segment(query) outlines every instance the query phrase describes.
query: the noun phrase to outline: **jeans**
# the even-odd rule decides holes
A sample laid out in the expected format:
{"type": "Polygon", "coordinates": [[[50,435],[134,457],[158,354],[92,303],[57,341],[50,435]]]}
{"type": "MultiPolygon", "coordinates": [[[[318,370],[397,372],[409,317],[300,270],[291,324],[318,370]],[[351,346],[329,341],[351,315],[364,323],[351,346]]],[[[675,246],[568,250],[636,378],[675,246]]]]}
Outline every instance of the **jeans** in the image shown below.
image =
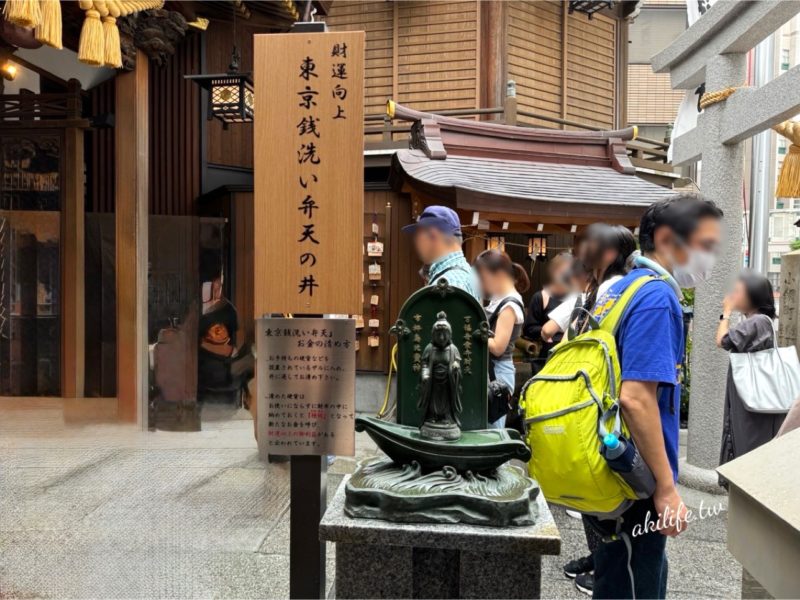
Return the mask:
{"type": "MultiPolygon", "coordinates": [[[[512,360],[502,360],[494,363],[495,380],[502,382],[510,390],[513,396],[515,385],[515,368],[512,360]]],[[[489,428],[494,428],[501,429],[505,428],[506,420],[506,414],[494,422],[489,424],[489,428]]]]}
{"type": "Polygon", "coordinates": [[[489,428],[502,429],[506,428],[505,427],[507,415],[504,415],[496,421],[491,423],[489,423],[489,428]]]}
{"type": "Polygon", "coordinates": [[[494,365],[495,379],[505,384],[509,390],[513,393],[515,388],[515,368],[512,360],[501,360],[495,362],[494,365]]]}
{"type": "Polygon", "coordinates": [[[644,533],[646,521],[655,521],[658,517],[652,499],[638,500],[622,515],[621,522],[613,520],[600,520],[594,517],[586,517],[590,524],[606,539],[600,543],[594,553],[594,579],[593,598],[623,598],[664,599],[666,595],[668,564],[666,553],[666,537],[657,531],[644,533]],[[616,533],[618,538],[611,540],[607,537],[616,533]],[[637,535],[632,535],[632,531],[637,524],[637,535]]]}

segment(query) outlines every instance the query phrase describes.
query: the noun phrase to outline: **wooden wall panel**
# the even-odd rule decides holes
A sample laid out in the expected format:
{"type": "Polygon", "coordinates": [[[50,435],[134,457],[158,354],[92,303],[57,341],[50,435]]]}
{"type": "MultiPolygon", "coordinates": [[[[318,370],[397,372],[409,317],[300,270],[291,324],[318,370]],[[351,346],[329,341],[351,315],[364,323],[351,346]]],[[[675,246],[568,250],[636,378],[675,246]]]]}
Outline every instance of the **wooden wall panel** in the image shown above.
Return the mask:
{"type": "Polygon", "coordinates": [[[616,51],[616,29],[618,25],[615,20],[603,15],[596,15],[590,20],[583,15],[575,13],[569,16],[568,41],[566,50],[567,80],[567,119],[614,129],[615,123],[616,51]]]}
{"type": "Polygon", "coordinates": [[[479,5],[477,0],[450,2],[438,1],[376,2],[352,2],[338,1],[333,4],[326,20],[331,30],[362,30],[366,31],[367,47],[365,83],[365,115],[384,114],[387,99],[392,98],[399,102],[421,110],[444,110],[477,108],[479,104],[478,86],[479,42],[479,5]]]}
{"type": "Polygon", "coordinates": [[[393,96],[393,74],[394,68],[393,37],[393,25],[394,3],[383,0],[371,2],[349,2],[337,0],[331,7],[330,14],[325,20],[332,31],[364,30],[366,34],[365,79],[365,115],[385,113],[386,100],[393,96]]]}
{"type": "MultiPolygon", "coordinates": [[[[562,117],[562,27],[563,9],[560,2],[546,1],[531,2],[523,1],[514,1],[508,3],[507,39],[508,77],[516,82],[518,106],[520,110],[539,113],[554,117],[562,117]]],[[[520,121],[553,128],[552,124],[520,117],[520,121]]]]}
{"type": "Polygon", "coordinates": [[[398,45],[397,70],[398,102],[419,110],[445,110],[479,108],[478,85],[479,45],[478,34],[479,30],[478,3],[473,0],[458,2],[431,1],[397,2],[397,33],[398,45]]]}
{"type": "MultiPolygon", "coordinates": [[[[101,213],[113,213],[115,204],[115,139],[113,126],[104,128],[91,128],[86,131],[86,157],[87,179],[86,212],[101,213]]],[[[114,79],[110,79],[89,90],[88,102],[89,116],[113,115],[115,111],[115,93],[116,85],[114,79]]]]}
{"type": "Polygon", "coordinates": [[[195,213],[194,202],[200,193],[201,177],[200,139],[201,97],[199,85],[184,79],[184,75],[200,73],[202,40],[199,35],[190,35],[177,48],[176,52],[163,66],[151,65],[149,93],[150,101],[150,168],[149,189],[150,215],[191,215],[195,213]]]}
{"type": "Polygon", "coordinates": [[[382,267],[382,280],[375,286],[371,285],[366,274],[372,258],[364,256],[364,299],[362,313],[366,323],[371,316],[370,297],[373,293],[378,294],[380,299],[377,314],[381,326],[379,330],[380,344],[379,348],[370,348],[366,342],[371,330],[367,327],[357,333],[360,349],[357,355],[357,369],[363,371],[386,372],[388,368],[389,353],[396,339],[388,334],[389,329],[396,319],[405,300],[423,284],[417,272],[421,266],[413,247],[411,236],[402,233],[401,228],[413,221],[411,211],[411,200],[408,195],[386,190],[369,190],[365,192],[364,231],[365,244],[372,236],[373,218],[379,227],[378,239],[384,243],[384,256],[378,260],[382,267]]]}
{"type": "MultiPolygon", "coordinates": [[[[567,14],[566,4],[555,0],[543,0],[538,2],[514,1],[508,3],[507,34],[507,63],[508,77],[516,82],[519,110],[611,128],[615,127],[617,64],[617,21],[599,13],[590,20],[582,13],[567,14]]],[[[555,127],[553,123],[520,116],[521,122],[547,127],[555,127]]]]}

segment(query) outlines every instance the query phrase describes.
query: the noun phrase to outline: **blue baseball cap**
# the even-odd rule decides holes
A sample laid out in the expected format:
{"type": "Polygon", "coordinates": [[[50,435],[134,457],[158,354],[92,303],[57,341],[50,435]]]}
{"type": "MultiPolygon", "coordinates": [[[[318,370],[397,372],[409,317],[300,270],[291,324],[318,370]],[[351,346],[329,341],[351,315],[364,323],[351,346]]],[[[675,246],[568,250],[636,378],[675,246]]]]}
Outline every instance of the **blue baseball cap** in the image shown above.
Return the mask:
{"type": "Polygon", "coordinates": [[[416,222],[403,227],[402,231],[406,233],[413,233],[420,227],[429,227],[434,228],[448,235],[461,235],[461,226],[459,218],[455,211],[447,207],[443,206],[434,205],[426,208],[418,217],[416,222]]]}

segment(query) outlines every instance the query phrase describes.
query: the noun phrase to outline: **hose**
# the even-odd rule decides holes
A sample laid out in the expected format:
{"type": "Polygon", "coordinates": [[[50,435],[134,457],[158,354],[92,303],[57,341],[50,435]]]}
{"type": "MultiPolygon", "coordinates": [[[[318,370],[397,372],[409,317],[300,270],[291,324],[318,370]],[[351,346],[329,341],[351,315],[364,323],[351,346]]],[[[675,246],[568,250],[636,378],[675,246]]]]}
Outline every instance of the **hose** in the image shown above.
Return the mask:
{"type": "Polygon", "coordinates": [[[390,362],[384,399],[381,407],[377,414],[377,418],[382,419],[389,413],[388,407],[390,396],[392,375],[397,369],[396,359],[397,355],[398,345],[395,343],[390,353],[390,362]]]}

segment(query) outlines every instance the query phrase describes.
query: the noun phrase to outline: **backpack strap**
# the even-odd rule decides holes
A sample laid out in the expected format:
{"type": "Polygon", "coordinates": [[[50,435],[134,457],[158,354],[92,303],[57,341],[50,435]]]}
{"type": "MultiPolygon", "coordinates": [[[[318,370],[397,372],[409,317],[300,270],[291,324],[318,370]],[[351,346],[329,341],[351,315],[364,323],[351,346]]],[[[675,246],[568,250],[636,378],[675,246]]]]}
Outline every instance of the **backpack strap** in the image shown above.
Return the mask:
{"type": "Polygon", "coordinates": [[[498,319],[501,312],[509,303],[516,304],[522,311],[524,316],[525,312],[525,308],[522,302],[515,298],[511,296],[507,296],[500,302],[488,320],[490,328],[494,327],[498,319]]]}
{"type": "Polygon", "coordinates": [[[627,307],[637,292],[648,282],[653,281],[663,280],[663,278],[652,275],[643,275],[630,283],[620,296],[616,299],[611,307],[606,314],[600,321],[600,327],[605,330],[615,334],[620,324],[625,311],[627,307]]]}

